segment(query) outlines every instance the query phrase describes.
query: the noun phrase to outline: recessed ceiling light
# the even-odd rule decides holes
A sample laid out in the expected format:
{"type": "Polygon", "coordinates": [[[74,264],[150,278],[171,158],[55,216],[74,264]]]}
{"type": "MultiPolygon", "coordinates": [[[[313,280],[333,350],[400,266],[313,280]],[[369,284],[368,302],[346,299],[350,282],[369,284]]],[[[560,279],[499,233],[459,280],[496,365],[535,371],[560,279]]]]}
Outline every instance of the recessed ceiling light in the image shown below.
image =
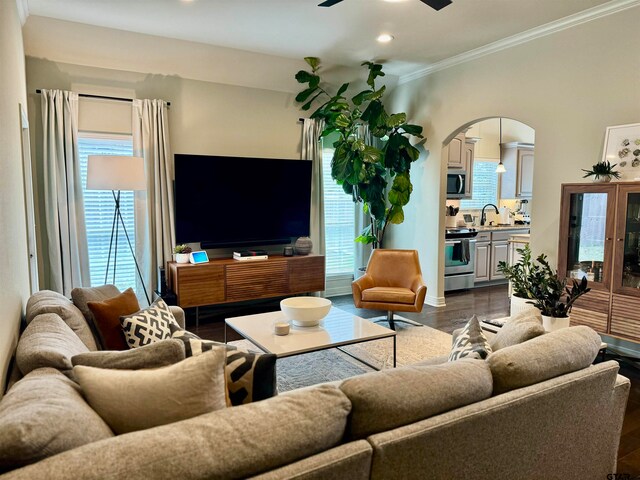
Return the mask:
{"type": "Polygon", "coordinates": [[[382,34],[377,37],[377,41],[381,43],[386,43],[390,42],[395,38],[391,35],[389,34],[384,33],[386,34],[382,34]]]}

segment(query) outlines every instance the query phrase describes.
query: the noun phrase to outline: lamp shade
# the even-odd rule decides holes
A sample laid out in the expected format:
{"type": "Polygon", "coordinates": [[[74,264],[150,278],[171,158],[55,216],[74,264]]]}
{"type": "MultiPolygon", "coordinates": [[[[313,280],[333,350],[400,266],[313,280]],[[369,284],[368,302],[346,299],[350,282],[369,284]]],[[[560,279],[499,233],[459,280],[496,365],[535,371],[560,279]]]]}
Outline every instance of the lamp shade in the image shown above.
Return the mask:
{"type": "Polygon", "coordinates": [[[140,157],[126,156],[106,156],[88,155],[87,184],[86,188],[89,190],[146,190],[146,185],[144,167],[144,159],[140,157]]]}
{"type": "Polygon", "coordinates": [[[499,162],[496,168],[496,173],[505,173],[506,171],[506,169],[503,163],[501,162],[499,162]]]}

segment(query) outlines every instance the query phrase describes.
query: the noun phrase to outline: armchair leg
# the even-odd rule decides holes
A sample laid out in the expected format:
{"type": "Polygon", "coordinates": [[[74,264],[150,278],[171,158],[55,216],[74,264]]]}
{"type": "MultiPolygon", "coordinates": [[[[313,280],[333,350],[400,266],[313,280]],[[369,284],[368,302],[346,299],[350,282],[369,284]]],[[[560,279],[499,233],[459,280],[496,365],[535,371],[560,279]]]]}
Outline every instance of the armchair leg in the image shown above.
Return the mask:
{"type": "Polygon", "coordinates": [[[388,322],[391,329],[395,331],[395,322],[403,323],[408,324],[414,326],[420,326],[418,327],[425,326],[418,322],[408,319],[394,319],[394,313],[388,310],[386,318],[379,319],[374,321],[374,323],[388,322]]]}

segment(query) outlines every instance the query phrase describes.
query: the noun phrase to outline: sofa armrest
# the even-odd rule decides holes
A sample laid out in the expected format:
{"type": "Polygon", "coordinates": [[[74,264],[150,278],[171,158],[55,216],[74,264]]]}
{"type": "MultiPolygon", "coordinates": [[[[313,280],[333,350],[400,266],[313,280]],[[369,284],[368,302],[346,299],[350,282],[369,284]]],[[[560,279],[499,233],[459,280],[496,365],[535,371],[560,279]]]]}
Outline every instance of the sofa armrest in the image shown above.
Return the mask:
{"type": "Polygon", "coordinates": [[[183,309],[181,307],[171,305],[173,306],[169,306],[169,308],[171,312],[174,316],[179,326],[183,329],[185,329],[185,313],[183,309]]]}

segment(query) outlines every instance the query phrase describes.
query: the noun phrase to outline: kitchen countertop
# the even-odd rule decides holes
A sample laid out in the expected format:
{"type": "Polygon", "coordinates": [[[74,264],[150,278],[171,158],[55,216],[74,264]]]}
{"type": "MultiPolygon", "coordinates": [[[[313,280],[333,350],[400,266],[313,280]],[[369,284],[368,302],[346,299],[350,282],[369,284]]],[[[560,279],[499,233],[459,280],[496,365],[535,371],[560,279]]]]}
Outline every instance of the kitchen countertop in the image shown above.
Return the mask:
{"type": "Polygon", "coordinates": [[[529,225],[508,225],[492,226],[487,225],[483,226],[479,226],[471,227],[476,229],[478,231],[491,231],[512,230],[528,230],[532,227],[529,225]]]}

